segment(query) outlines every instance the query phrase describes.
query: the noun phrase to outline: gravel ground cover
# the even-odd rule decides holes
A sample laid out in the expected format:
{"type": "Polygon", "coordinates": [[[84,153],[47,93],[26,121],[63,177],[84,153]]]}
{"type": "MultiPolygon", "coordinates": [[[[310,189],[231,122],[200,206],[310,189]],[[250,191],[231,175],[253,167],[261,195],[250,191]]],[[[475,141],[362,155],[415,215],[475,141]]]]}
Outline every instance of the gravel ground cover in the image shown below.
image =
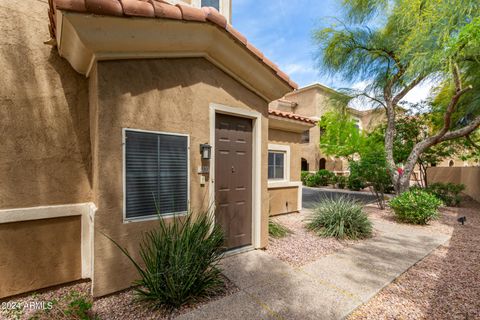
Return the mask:
{"type": "Polygon", "coordinates": [[[293,232],[284,238],[277,239],[270,237],[269,246],[266,252],[271,254],[294,267],[298,267],[314,261],[324,256],[358,242],[350,240],[337,240],[333,238],[323,238],[310,231],[305,228],[306,223],[305,221],[312,212],[308,210],[302,210],[302,213],[294,213],[271,218],[293,232]]]}
{"type": "MultiPolygon", "coordinates": [[[[434,232],[450,232],[452,236],[449,243],[436,249],[427,257],[415,265],[385,288],[367,303],[350,315],[349,320],[364,319],[469,319],[480,319],[480,204],[472,201],[465,201],[460,208],[443,208],[439,219],[424,227],[419,227],[434,232]],[[467,217],[466,225],[462,226],[455,220],[463,215],[467,217]]],[[[380,217],[388,221],[392,221],[391,213],[381,212],[371,209],[370,215],[380,217]]]]}
{"type": "MultiPolygon", "coordinates": [[[[135,320],[139,319],[146,320],[157,320],[170,319],[193,310],[207,303],[217,300],[234,293],[239,290],[231,281],[225,278],[225,284],[222,292],[215,296],[205,298],[192,305],[185,306],[180,309],[172,311],[164,309],[154,308],[150,305],[144,302],[136,301],[133,289],[125,290],[93,301],[93,306],[88,313],[91,319],[106,320],[135,320]]],[[[73,293],[84,298],[88,302],[92,302],[90,295],[90,282],[81,282],[45,290],[40,292],[22,296],[15,297],[10,300],[19,303],[58,301],[50,311],[36,311],[27,309],[21,310],[5,310],[0,309],[0,319],[11,319],[60,320],[81,319],[67,313],[69,301],[65,298],[73,293]]]]}

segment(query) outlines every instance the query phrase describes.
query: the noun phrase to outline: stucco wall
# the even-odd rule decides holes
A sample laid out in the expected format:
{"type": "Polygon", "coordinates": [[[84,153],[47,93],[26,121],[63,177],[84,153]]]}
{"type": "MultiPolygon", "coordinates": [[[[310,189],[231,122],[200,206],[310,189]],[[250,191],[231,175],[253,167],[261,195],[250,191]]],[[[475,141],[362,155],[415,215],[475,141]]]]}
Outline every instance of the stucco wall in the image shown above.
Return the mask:
{"type": "Polygon", "coordinates": [[[276,129],[269,129],[269,133],[268,138],[270,143],[282,145],[286,145],[290,146],[290,181],[300,181],[301,163],[301,158],[299,152],[304,144],[301,143],[301,134],[299,133],[278,130],[276,129]]]}
{"type": "Polygon", "coordinates": [[[299,187],[287,187],[285,188],[279,188],[269,189],[269,210],[270,216],[272,216],[298,211],[298,197],[299,187]]]}
{"type": "Polygon", "coordinates": [[[262,224],[262,246],[266,246],[268,239],[268,226],[267,157],[268,115],[267,102],[257,96],[204,59],[157,59],[147,60],[100,62],[90,80],[90,87],[97,87],[96,110],[91,109],[91,122],[97,135],[93,145],[95,202],[98,208],[95,220],[95,231],[93,292],[95,296],[101,296],[128,287],[137,276],[130,263],[110,241],[97,232],[104,232],[124,246],[132,253],[137,253],[139,239],[144,231],[156,226],[156,221],[123,223],[122,138],[122,128],[129,128],[190,134],[190,179],[191,183],[190,200],[192,209],[197,211],[208,202],[208,186],[201,187],[197,168],[200,164],[199,144],[210,143],[209,114],[210,102],[243,109],[259,111],[262,115],[262,224]]]}
{"type": "Polygon", "coordinates": [[[464,193],[476,200],[480,202],[480,167],[432,167],[427,169],[427,180],[429,184],[437,182],[463,184],[466,186],[464,193]]]}
{"type": "Polygon", "coordinates": [[[42,43],[49,40],[47,9],[47,1],[1,1],[0,14],[0,68],[2,73],[0,77],[0,133],[2,140],[0,151],[0,209],[56,204],[87,202],[91,197],[91,190],[89,178],[90,166],[90,159],[87,80],[72,69],[67,62],[58,56],[56,49],[42,43]]]}
{"type": "Polygon", "coordinates": [[[0,298],[80,279],[81,275],[81,262],[80,249],[81,229],[80,216],[63,218],[34,220],[30,221],[0,224],[0,298]]]}

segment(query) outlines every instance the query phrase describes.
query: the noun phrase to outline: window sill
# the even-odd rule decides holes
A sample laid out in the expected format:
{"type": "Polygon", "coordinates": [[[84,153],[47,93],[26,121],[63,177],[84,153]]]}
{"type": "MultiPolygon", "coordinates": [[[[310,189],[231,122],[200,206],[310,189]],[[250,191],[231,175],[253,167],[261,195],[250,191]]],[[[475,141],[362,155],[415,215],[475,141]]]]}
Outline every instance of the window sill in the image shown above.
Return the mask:
{"type": "Polygon", "coordinates": [[[272,180],[268,181],[268,189],[282,188],[291,187],[300,187],[302,186],[302,182],[300,181],[279,181],[272,180]]]}
{"type": "MultiPolygon", "coordinates": [[[[157,220],[159,219],[158,215],[148,215],[150,216],[145,216],[133,218],[124,218],[124,219],[123,223],[126,224],[136,222],[144,222],[157,220]]],[[[180,217],[184,217],[188,215],[187,211],[183,212],[175,213],[171,214],[161,215],[161,219],[167,219],[180,217]]]]}

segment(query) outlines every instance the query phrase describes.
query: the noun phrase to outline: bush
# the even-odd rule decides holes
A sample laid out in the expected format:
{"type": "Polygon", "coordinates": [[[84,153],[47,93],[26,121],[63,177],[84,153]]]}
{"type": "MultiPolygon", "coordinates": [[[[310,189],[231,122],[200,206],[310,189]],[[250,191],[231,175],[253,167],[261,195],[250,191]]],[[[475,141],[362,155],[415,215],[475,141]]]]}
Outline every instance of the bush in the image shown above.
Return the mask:
{"type": "Polygon", "coordinates": [[[347,177],[345,176],[335,176],[334,183],[335,181],[336,186],[340,189],[344,189],[347,184],[347,177]]]}
{"type": "Polygon", "coordinates": [[[305,179],[305,185],[309,187],[315,187],[319,186],[319,178],[317,174],[309,174],[305,179]]]}
{"type": "Polygon", "coordinates": [[[308,177],[312,175],[310,172],[306,171],[302,171],[301,174],[301,180],[304,185],[308,184],[307,183],[307,181],[306,183],[308,177]]]}
{"type": "Polygon", "coordinates": [[[362,206],[355,201],[344,197],[333,199],[325,199],[320,202],[309,219],[307,226],[308,229],[315,231],[319,235],[325,237],[333,237],[343,239],[353,239],[364,238],[370,236],[372,231],[372,225],[368,218],[364,212],[362,206]]]}
{"type": "Polygon", "coordinates": [[[326,186],[329,184],[334,183],[334,180],[335,176],[333,172],[323,169],[313,174],[306,175],[305,180],[305,185],[311,187],[326,186]]]}
{"type": "Polygon", "coordinates": [[[347,180],[347,188],[353,191],[359,191],[366,187],[365,186],[362,179],[357,176],[353,175],[350,175],[347,180]]]}
{"type": "Polygon", "coordinates": [[[127,249],[120,247],[115,241],[111,239],[130,260],[138,272],[140,279],[134,282],[136,293],[140,299],[152,302],[157,305],[161,305],[171,308],[176,308],[195,301],[200,298],[218,293],[223,287],[223,279],[220,270],[217,266],[222,256],[224,250],[223,246],[224,238],[223,233],[218,225],[212,226],[212,217],[206,212],[195,217],[191,212],[185,219],[176,218],[170,223],[166,223],[163,218],[159,217],[159,223],[158,227],[146,233],[140,245],[140,255],[142,263],[135,261],[127,249]]]}
{"type": "Polygon", "coordinates": [[[389,169],[386,160],[385,153],[381,150],[370,150],[363,153],[359,161],[354,161],[350,162],[350,170],[352,181],[352,188],[355,189],[368,186],[374,195],[381,210],[385,208],[385,193],[391,192],[393,188],[392,180],[389,174],[389,169]]]}
{"type": "Polygon", "coordinates": [[[393,210],[397,218],[401,221],[414,224],[427,224],[432,219],[436,218],[438,214],[438,209],[442,204],[441,200],[432,194],[417,188],[414,188],[401,194],[390,201],[390,206],[393,210]]]}
{"type": "Polygon", "coordinates": [[[328,170],[322,169],[315,174],[318,176],[318,181],[320,186],[326,186],[330,184],[334,183],[335,175],[334,173],[328,170]]]}
{"type": "Polygon", "coordinates": [[[269,230],[269,235],[275,238],[282,238],[286,236],[291,233],[291,230],[290,230],[281,224],[272,220],[273,219],[269,219],[269,226],[268,224],[269,230]]]}
{"type": "Polygon", "coordinates": [[[460,193],[465,190],[465,185],[461,184],[447,183],[435,183],[428,186],[425,190],[431,193],[441,200],[442,200],[445,205],[450,206],[457,206],[461,203],[461,198],[460,193]]]}

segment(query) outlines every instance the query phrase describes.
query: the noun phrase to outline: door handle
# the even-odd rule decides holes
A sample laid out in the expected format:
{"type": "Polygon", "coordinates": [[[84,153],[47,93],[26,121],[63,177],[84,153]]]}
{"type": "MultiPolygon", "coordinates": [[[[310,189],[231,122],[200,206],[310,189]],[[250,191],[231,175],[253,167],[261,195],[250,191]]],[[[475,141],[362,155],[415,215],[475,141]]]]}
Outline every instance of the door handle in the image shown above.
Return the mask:
{"type": "Polygon", "coordinates": [[[235,173],[235,168],[236,167],[232,166],[231,171],[233,173],[235,173]]]}

